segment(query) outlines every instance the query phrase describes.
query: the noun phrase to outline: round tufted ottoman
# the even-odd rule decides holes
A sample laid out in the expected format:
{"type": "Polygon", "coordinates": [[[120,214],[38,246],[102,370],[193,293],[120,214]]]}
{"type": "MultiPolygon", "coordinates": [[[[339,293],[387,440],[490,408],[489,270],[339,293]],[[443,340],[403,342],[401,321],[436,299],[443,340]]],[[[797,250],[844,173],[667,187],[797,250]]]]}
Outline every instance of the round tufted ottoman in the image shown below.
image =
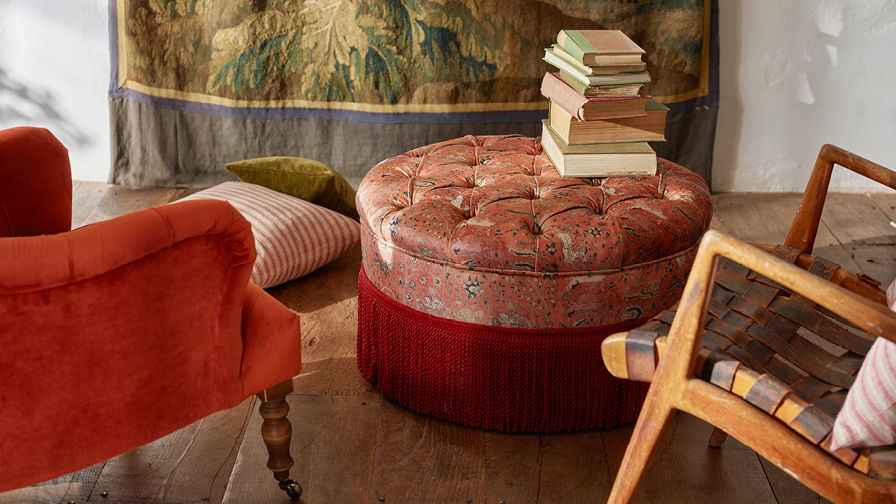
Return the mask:
{"type": "Polygon", "coordinates": [[[519,136],[469,136],[423,147],[379,163],[363,178],[356,197],[361,221],[363,264],[359,279],[358,365],[364,378],[377,384],[382,393],[412,410],[473,427],[510,431],[542,432],[616,426],[635,420],[648,385],[620,380],[607,374],[600,357],[600,343],[607,335],[632,328],[678,301],[700,237],[710,224],[713,204],[706,184],[697,174],[661,159],[656,177],[585,179],[561,178],[536,139],[519,136]]]}

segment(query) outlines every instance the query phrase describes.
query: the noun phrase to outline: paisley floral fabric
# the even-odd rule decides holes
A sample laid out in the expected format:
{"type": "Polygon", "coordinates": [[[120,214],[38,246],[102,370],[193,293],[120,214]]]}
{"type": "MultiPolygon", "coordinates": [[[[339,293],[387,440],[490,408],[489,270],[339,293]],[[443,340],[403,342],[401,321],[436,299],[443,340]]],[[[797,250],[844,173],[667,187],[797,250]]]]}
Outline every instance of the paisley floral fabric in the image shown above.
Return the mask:
{"type": "Polygon", "coordinates": [[[368,278],[385,295],[413,309],[447,319],[491,326],[528,329],[594,327],[647,318],[672,305],[680,296],[700,238],[711,223],[712,201],[705,180],[679,165],[660,159],[656,177],[585,179],[561,177],[540,147],[540,139],[520,136],[469,136],[423,147],[383,161],[370,170],[358,188],[357,201],[362,227],[363,265],[368,278]]]}

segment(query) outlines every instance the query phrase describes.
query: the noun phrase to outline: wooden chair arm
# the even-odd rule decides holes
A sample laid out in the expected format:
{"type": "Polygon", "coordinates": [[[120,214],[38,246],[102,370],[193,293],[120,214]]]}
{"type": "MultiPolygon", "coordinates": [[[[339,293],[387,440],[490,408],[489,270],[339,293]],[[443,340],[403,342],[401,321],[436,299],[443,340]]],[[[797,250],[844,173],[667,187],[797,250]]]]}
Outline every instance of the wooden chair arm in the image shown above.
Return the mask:
{"type": "Polygon", "coordinates": [[[787,246],[799,249],[807,253],[812,252],[834,164],[839,165],[891,188],[896,189],[896,173],[882,166],[833,145],[827,144],[821,148],[805,191],[785,242],[787,246]]]}
{"type": "MultiPolygon", "coordinates": [[[[666,354],[668,337],[658,335],[653,341],[653,347],[652,351],[654,360],[653,366],[646,369],[642,366],[637,366],[636,359],[631,358],[631,353],[637,350],[626,344],[629,333],[625,332],[612,335],[605,339],[601,346],[601,353],[605,366],[612,376],[622,379],[645,382],[651,382],[654,374],[656,363],[666,354]]],[[[711,353],[709,349],[700,346],[697,351],[697,355],[694,372],[697,375],[701,374],[704,365],[707,361],[711,353]]]]}
{"type": "Polygon", "coordinates": [[[849,277],[850,273],[845,271],[841,278],[836,276],[830,281],[824,280],[799,267],[786,263],[761,248],[744,243],[711,230],[705,235],[686,286],[683,298],[678,307],[669,337],[650,331],[650,321],[644,327],[646,331],[634,330],[608,336],[601,345],[601,354],[605,367],[614,377],[636,381],[651,382],[661,357],[667,352],[673,332],[681,335],[680,324],[686,322],[691,329],[684,336],[690,357],[690,372],[699,375],[711,351],[698,344],[702,335],[709,294],[714,284],[715,265],[719,256],[725,256],[812,299],[845,319],[878,335],[896,342],[896,315],[887,310],[882,291],[868,283],[866,291],[853,289],[851,284],[865,284],[861,279],[849,277]],[[693,321],[698,321],[700,326],[694,327],[693,321]],[[846,289],[839,286],[839,281],[843,282],[846,289]],[[693,290],[699,287],[703,292],[693,290]]]}
{"type": "MultiPolygon", "coordinates": [[[[896,315],[888,309],[886,305],[875,302],[803,270],[761,250],[715,231],[708,231],[704,237],[696,257],[694,270],[705,271],[708,267],[702,263],[717,262],[718,257],[724,256],[782,285],[792,292],[801,294],[855,325],[872,334],[896,341],[896,315]],[[701,261],[701,269],[696,268],[701,261]]],[[[701,299],[708,297],[708,290],[713,285],[704,279],[689,289],[691,282],[690,276],[676,319],[687,316],[683,314],[689,291],[698,288],[705,290],[701,299]]],[[[692,307],[688,312],[694,312],[692,307]]]]}
{"type": "MultiPolygon", "coordinates": [[[[877,303],[887,305],[885,291],[881,289],[881,282],[866,275],[862,274],[856,274],[844,268],[839,268],[834,273],[830,280],[834,284],[839,285],[850,291],[858,294],[877,303]]],[[[797,258],[795,264],[805,270],[808,270],[814,258],[805,252],[797,258]]],[[[770,254],[774,253],[776,247],[771,245],[764,244],[750,243],[752,245],[770,254]]]]}

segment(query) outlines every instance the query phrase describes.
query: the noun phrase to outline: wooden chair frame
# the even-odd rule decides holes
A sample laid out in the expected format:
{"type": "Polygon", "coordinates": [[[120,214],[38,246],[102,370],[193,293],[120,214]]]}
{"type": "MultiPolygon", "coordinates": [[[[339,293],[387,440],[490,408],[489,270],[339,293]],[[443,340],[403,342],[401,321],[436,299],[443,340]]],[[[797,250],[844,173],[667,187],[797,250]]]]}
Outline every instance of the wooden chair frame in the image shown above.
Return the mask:
{"type": "MultiPolygon", "coordinates": [[[[660,437],[675,411],[684,411],[715,426],[710,445],[720,446],[728,433],[820,495],[835,502],[869,502],[896,501],[896,482],[874,479],[842,463],[789,428],[777,418],[766,413],[734,393],[727,391],[696,376],[694,371],[701,354],[700,342],[720,257],[726,257],[806,297],[874,335],[896,342],[896,314],[887,309],[884,294],[875,280],[840,269],[829,282],[792,264],[766,253],[775,247],[749,245],[714,231],[708,231],[703,239],[664,346],[657,342],[656,351],[658,362],[649,391],[612,489],[609,503],[628,502],[634,494],[644,470],[648,466],[660,437]]],[[[836,163],[896,190],[896,173],[832,145],[825,145],[820,152],[785,244],[811,254],[833,167],[836,163]]],[[[604,361],[614,375],[627,378],[623,335],[612,336],[604,345],[604,361]]]]}
{"type": "Polygon", "coordinates": [[[896,172],[838,147],[826,143],[820,151],[785,243],[785,245],[811,253],[813,248],[834,165],[836,164],[896,190],[896,172]]]}
{"type": "Polygon", "coordinates": [[[699,343],[719,256],[727,257],[809,298],[855,324],[868,328],[878,335],[896,342],[896,315],[883,306],[837,286],[751,246],[710,230],[703,239],[670,332],[665,354],[660,360],[645,402],[627,449],[609,499],[611,503],[628,502],[637,487],[641,474],[649,462],[662,432],[676,410],[689,413],[733,436],[822,496],[836,502],[877,502],[896,498],[896,483],[872,479],[850,468],[791,430],[779,421],[739,397],[695,376],[693,370],[700,347],[699,343]]]}

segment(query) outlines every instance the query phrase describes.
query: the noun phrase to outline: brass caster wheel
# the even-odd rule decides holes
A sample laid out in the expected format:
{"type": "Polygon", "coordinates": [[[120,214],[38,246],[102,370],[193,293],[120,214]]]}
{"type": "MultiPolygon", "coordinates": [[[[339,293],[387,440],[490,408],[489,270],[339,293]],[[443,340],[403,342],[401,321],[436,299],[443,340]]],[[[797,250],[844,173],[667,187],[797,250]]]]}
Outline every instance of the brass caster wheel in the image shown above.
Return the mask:
{"type": "Polygon", "coordinates": [[[291,480],[279,481],[279,487],[287,493],[291,500],[298,500],[301,495],[303,491],[302,487],[296,482],[290,479],[291,480]]]}

